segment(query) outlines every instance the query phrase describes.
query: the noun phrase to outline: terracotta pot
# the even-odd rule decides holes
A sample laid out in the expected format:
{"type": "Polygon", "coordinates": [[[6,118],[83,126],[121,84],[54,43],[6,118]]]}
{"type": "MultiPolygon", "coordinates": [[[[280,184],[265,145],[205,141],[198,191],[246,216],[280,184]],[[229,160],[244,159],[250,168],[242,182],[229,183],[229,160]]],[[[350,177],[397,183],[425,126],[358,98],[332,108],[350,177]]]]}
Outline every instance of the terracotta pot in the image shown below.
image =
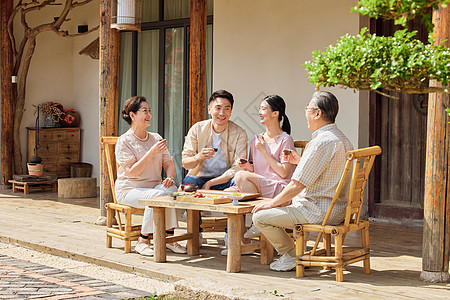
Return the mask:
{"type": "Polygon", "coordinates": [[[27,163],[28,171],[29,175],[36,176],[41,176],[43,173],[43,165],[41,164],[31,163],[27,163]]]}

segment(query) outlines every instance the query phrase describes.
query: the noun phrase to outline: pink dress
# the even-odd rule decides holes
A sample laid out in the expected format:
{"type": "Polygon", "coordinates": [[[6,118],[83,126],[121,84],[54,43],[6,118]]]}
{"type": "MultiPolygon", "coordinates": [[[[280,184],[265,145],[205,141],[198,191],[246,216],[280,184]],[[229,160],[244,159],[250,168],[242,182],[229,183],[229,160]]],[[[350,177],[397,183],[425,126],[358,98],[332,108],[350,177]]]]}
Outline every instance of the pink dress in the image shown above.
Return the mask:
{"type": "MultiPolygon", "coordinates": [[[[295,168],[293,166],[290,173],[287,178],[283,178],[276,173],[270,166],[262,154],[257,150],[255,145],[256,137],[254,137],[250,144],[249,162],[253,164],[255,174],[258,175],[262,196],[265,197],[272,198],[279,194],[290,181],[295,168]]],[[[295,151],[293,138],[285,132],[283,132],[274,143],[266,143],[266,147],[268,151],[276,161],[283,163],[288,162],[282,159],[282,150],[286,148],[295,151]]]]}

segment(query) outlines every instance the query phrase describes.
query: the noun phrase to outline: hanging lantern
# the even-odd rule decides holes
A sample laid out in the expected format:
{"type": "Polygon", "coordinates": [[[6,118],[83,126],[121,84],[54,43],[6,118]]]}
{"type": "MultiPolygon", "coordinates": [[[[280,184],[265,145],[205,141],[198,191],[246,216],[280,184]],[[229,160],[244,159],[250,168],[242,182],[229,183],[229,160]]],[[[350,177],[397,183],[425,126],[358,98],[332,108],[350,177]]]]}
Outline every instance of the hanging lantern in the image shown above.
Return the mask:
{"type": "Polygon", "coordinates": [[[112,7],[111,28],[114,28],[118,30],[135,30],[140,31],[141,23],[142,0],[112,0],[112,7]]]}

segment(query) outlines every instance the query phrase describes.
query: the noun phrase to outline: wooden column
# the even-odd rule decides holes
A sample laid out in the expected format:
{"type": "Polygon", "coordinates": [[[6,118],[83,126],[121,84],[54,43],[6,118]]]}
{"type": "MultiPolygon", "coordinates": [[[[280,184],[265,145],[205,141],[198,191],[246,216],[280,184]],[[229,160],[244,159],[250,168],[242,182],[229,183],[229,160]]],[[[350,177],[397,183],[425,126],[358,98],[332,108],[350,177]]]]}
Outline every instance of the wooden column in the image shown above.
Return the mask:
{"type": "MultiPolygon", "coordinates": [[[[445,107],[450,107],[449,99],[449,95],[443,94],[430,94],[428,102],[427,140],[425,182],[424,217],[422,261],[422,271],[420,276],[421,280],[429,282],[447,282],[449,279],[449,225],[450,217],[449,182],[448,178],[449,166],[449,148],[450,128],[448,123],[449,119],[445,111],[445,107]]],[[[449,7],[444,8],[440,6],[439,10],[433,11],[434,35],[435,42],[449,47],[450,13],[449,7]]],[[[429,86],[438,86],[438,82],[432,81],[429,86]]]]}
{"type": "MultiPolygon", "coordinates": [[[[100,57],[99,70],[100,74],[99,79],[99,136],[118,136],[118,82],[119,60],[119,32],[111,28],[112,0],[100,0],[100,57]]],[[[106,170],[107,170],[106,162],[104,158],[104,149],[100,144],[100,157],[101,161],[100,168],[100,202],[101,216],[106,216],[105,203],[112,202],[112,196],[106,170]]]]}
{"type": "Polygon", "coordinates": [[[1,0],[0,8],[1,18],[0,16],[1,30],[0,36],[1,42],[1,108],[1,184],[8,184],[8,180],[12,179],[13,171],[13,89],[12,77],[13,73],[13,56],[11,44],[11,41],[8,34],[7,25],[13,9],[13,1],[5,0],[1,0]]]}
{"type": "Polygon", "coordinates": [[[199,121],[204,120],[205,114],[206,73],[206,37],[207,11],[206,0],[191,0],[190,23],[190,50],[189,73],[189,127],[199,121]]]}

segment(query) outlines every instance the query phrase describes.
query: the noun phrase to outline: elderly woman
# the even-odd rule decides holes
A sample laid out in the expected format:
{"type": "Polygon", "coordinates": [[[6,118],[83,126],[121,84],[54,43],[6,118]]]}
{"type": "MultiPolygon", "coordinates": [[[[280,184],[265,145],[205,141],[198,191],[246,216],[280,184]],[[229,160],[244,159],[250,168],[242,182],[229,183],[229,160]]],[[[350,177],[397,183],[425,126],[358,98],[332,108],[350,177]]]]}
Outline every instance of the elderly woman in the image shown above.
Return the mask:
{"type": "MultiPolygon", "coordinates": [[[[115,152],[117,162],[119,166],[115,188],[116,198],[119,203],[138,208],[144,208],[138,203],[139,199],[156,197],[173,193],[176,189],[174,178],[176,171],[172,158],[167,148],[167,141],[158,134],[149,132],[145,129],[149,126],[152,117],[151,110],[145,98],[141,96],[137,96],[127,99],[121,117],[132,127],[118,139],[115,152]],[[162,167],[168,176],[162,181],[161,174],[162,167]]],[[[141,233],[134,250],[141,255],[152,256],[154,252],[149,245],[149,234],[153,232],[153,212],[151,208],[145,206],[141,233]]],[[[174,228],[178,226],[177,218],[175,209],[166,209],[166,233],[173,236],[174,228]]],[[[186,249],[176,243],[167,243],[167,248],[176,253],[186,253],[186,249]]]]}

